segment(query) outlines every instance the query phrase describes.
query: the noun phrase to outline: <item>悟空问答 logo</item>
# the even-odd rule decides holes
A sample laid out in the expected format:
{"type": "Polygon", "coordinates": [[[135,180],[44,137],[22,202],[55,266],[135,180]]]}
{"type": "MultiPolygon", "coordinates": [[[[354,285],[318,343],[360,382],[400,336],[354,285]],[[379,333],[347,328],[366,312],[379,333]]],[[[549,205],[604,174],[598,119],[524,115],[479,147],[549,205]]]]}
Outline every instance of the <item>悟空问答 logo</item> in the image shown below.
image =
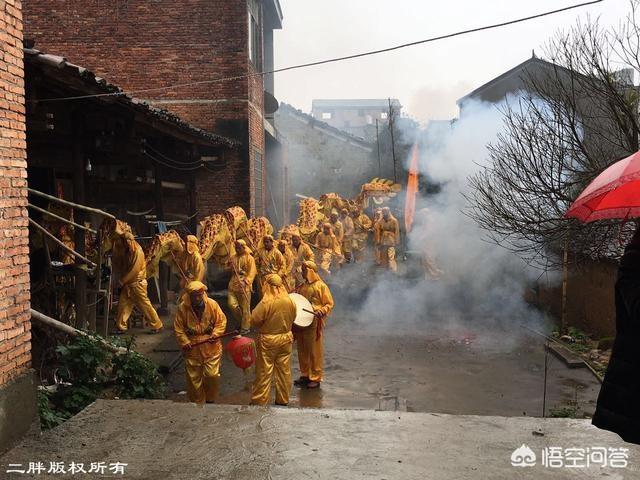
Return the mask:
{"type": "Polygon", "coordinates": [[[522,446],[518,448],[512,453],[511,458],[511,462],[512,466],[519,467],[531,467],[535,466],[536,462],[536,455],[527,445],[523,444],[522,446]]]}

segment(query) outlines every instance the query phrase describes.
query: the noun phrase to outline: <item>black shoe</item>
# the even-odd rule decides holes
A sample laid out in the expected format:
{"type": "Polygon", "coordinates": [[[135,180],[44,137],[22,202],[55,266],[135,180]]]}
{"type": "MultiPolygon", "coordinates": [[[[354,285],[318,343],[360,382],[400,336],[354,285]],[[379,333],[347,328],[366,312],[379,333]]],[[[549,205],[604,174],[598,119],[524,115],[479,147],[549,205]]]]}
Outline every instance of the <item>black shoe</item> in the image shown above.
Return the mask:
{"type": "Polygon", "coordinates": [[[311,380],[307,377],[303,376],[298,379],[294,381],[294,385],[298,387],[306,386],[310,381],[311,380]]]}
{"type": "Polygon", "coordinates": [[[320,387],[320,382],[310,381],[310,382],[306,384],[306,388],[311,389],[315,389],[320,387]]]}

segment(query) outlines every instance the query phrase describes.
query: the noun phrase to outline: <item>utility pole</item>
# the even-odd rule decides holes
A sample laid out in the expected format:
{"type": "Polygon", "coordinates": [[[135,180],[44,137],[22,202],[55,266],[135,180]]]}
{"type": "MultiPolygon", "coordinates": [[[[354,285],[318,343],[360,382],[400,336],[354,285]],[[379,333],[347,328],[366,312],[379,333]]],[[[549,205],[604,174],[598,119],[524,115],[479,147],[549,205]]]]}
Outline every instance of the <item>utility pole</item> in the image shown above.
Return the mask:
{"type": "Polygon", "coordinates": [[[393,167],[394,183],[397,183],[396,158],[395,152],[394,129],[394,111],[392,107],[391,98],[388,98],[389,110],[389,126],[391,139],[392,153],[393,167]]]}
{"type": "Polygon", "coordinates": [[[381,162],[380,148],[379,137],[379,121],[376,117],[376,139],[377,147],[378,167],[378,177],[380,178],[382,177],[381,162]]]}

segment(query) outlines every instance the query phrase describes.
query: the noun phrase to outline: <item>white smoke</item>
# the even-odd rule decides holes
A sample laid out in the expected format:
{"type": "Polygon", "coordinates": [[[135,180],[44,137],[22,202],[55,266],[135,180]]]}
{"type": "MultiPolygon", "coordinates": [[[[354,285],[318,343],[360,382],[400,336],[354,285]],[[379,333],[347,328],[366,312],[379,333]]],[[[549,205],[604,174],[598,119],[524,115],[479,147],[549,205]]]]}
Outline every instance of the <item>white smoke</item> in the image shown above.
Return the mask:
{"type": "MultiPolygon", "coordinates": [[[[431,329],[437,326],[456,329],[482,325],[488,329],[498,328],[507,332],[509,338],[527,333],[520,325],[525,324],[541,328],[542,315],[524,301],[525,290],[541,275],[508,250],[486,240],[486,235],[475,222],[463,213],[468,207],[464,194],[470,190],[468,178],[489,162],[487,144],[495,140],[503,125],[501,109],[497,105],[477,103],[465,105],[465,114],[453,123],[440,123],[428,127],[422,136],[420,166],[421,172],[430,181],[442,185],[440,193],[420,198],[417,206],[416,223],[408,238],[409,261],[400,267],[400,272],[408,268],[410,274],[395,276],[384,272],[368,279],[369,288],[356,320],[373,327],[398,329],[399,327],[431,329]],[[426,248],[437,266],[443,273],[437,281],[424,276],[419,257],[415,252],[424,252],[426,248]],[[424,208],[429,209],[425,220],[424,208]]],[[[340,275],[351,276],[346,267],[340,275]]],[[[348,282],[357,282],[358,278],[350,278],[348,282]]]]}

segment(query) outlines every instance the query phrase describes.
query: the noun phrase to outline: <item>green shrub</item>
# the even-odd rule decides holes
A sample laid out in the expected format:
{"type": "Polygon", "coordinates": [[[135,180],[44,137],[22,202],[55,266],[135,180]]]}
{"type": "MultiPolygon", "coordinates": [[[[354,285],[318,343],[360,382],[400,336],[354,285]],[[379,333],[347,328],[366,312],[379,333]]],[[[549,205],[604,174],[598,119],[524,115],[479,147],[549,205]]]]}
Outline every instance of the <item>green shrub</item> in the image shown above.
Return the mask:
{"type": "Polygon", "coordinates": [[[115,384],[116,394],[123,398],[163,398],[165,393],[165,384],[155,365],[146,358],[133,350],[134,340],[123,343],[119,338],[116,346],[125,346],[127,350],[124,354],[115,355],[105,350],[98,336],[76,336],[67,343],[56,347],[58,365],[57,372],[59,383],[54,393],[40,392],[38,399],[38,405],[41,424],[44,429],[52,428],[79,412],[102,395],[108,386],[115,384]],[[112,368],[112,378],[108,378],[107,374],[112,368]]]}
{"type": "Polygon", "coordinates": [[[63,414],[58,410],[51,408],[50,395],[47,391],[38,390],[37,403],[41,428],[46,430],[47,429],[53,428],[62,423],[70,417],[63,414]]]}
{"type": "Polygon", "coordinates": [[[163,379],[159,373],[156,365],[132,349],[135,343],[133,337],[127,346],[127,351],[125,354],[117,355],[112,359],[113,367],[113,373],[115,377],[116,391],[119,397],[131,399],[148,398],[160,398],[164,397],[165,391],[165,384],[163,379]]]}

